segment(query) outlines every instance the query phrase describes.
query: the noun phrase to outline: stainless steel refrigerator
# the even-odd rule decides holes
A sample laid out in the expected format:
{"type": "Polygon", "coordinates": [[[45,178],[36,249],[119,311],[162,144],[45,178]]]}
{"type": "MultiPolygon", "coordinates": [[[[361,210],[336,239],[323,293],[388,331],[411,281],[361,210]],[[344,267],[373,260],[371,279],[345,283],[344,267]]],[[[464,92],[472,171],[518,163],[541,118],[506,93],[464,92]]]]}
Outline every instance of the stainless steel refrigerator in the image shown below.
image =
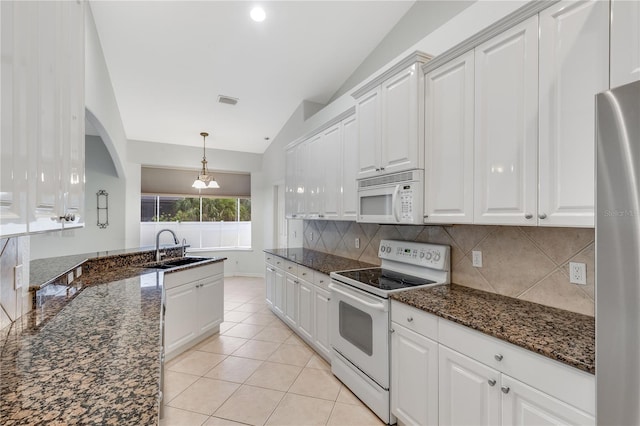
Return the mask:
{"type": "Polygon", "coordinates": [[[596,198],[596,414],[598,425],[640,425],[640,80],[599,94],[596,98],[596,131],[597,135],[596,170],[597,181],[596,198]]]}

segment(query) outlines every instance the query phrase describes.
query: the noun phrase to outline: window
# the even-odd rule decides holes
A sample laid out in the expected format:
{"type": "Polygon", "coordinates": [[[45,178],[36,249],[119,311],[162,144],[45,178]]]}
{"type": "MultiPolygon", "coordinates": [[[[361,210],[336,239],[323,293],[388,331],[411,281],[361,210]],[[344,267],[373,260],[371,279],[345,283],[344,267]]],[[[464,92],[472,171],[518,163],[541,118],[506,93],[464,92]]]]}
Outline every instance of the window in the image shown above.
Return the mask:
{"type": "Polygon", "coordinates": [[[174,230],[180,239],[185,239],[192,249],[219,249],[251,248],[251,198],[225,198],[142,195],[141,200],[141,221],[140,228],[141,246],[155,246],[155,234],[161,229],[168,228],[174,230]]]}

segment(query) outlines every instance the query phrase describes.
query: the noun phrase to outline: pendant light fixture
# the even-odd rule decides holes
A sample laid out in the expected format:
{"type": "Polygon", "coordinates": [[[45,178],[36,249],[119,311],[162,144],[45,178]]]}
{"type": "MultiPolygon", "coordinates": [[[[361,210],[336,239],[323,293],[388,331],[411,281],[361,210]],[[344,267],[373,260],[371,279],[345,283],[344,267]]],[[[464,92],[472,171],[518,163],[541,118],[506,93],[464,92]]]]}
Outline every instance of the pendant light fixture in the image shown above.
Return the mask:
{"type": "Polygon", "coordinates": [[[200,134],[203,138],[203,151],[202,168],[197,178],[192,185],[192,187],[197,189],[214,188],[220,188],[219,184],[218,184],[213,176],[209,174],[207,165],[206,154],[206,138],[209,134],[205,132],[201,132],[200,134]]]}

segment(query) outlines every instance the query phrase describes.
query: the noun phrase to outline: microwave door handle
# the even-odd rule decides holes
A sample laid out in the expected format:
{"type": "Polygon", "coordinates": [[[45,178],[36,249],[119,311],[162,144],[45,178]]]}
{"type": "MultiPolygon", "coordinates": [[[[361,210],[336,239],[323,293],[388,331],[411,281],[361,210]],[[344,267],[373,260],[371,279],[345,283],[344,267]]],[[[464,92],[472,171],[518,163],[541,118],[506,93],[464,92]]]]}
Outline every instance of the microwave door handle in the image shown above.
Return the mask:
{"type": "Polygon", "coordinates": [[[396,185],[392,196],[392,207],[394,218],[396,223],[400,222],[397,202],[398,194],[400,189],[400,185],[396,185]]]}
{"type": "Polygon", "coordinates": [[[348,293],[343,291],[337,286],[331,283],[329,285],[329,290],[339,294],[345,297],[355,301],[358,303],[366,306],[376,310],[385,311],[385,306],[381,303],[373,303],[367,302],[348,293]]]}

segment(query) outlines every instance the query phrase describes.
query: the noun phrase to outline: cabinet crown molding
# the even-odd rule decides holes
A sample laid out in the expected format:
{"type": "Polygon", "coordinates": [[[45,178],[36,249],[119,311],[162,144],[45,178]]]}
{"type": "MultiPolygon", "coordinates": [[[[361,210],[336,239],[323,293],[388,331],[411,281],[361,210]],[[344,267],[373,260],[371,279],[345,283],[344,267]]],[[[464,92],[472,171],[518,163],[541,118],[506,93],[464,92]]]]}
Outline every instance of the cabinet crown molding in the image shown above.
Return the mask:
{"type": "Polygon", "coordinates": [[[337,124],[355,114],[355,106],[353,106],[326,122],[320,126],[305,134],[299,137],[285,146],[285,151],[290,149],[302,142],[337,124]]]}
{"type": "Polygon", "coordinates": [[[547,1],[533,0],[491,25],[439,55],[428,62],[422,65],[423,74],[426,74],[453,59],[471,50],[501,33],[520,23],[546,9],[561,0],[549,0],[547,1]]]}
{"type": "Polygon", "coordinates": [[[415,63],[424,64],[431,60],[433,56],[419,51],[415,51],[370,81],[352,93],[353,99],[358,99],[375,87],[379,85],[390,77],[396,74],[415,63]]]}

